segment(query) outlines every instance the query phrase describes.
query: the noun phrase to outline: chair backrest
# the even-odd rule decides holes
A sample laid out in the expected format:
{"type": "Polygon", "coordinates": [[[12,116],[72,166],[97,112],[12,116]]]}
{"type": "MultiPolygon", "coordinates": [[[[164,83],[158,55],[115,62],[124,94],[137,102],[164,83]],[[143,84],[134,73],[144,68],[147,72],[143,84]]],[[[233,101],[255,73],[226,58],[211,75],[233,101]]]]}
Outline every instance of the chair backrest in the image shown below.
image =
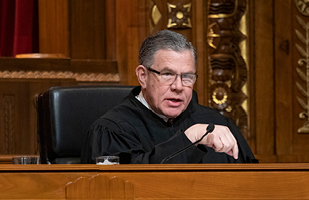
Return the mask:
{"type": "Polygon", "coordinates": [[[133,87],[134,86],[108,86],[100,85],[92,86],[67,86],[53,87],[44,93],[39,95],[37,99],[38,133],[41,163],[49,164],[53,163],[58,164],[76,164],[80,163],[81,148],[83,137],[93,122],[104,114],[113,107],[121,103],[124,98],[129,94],[133,87]]]}

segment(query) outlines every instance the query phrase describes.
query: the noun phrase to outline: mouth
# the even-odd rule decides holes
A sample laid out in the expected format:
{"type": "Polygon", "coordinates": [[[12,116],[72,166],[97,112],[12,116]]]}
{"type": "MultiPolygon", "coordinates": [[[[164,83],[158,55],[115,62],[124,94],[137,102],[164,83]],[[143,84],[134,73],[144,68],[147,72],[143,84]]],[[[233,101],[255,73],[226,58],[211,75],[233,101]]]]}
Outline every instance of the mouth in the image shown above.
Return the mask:
{"type": "Polygon", "coordinates": [[[181,102],[182,104],[182,100],[181,99],[169,98],[171,99],[167,99],[169,103],[169,105],[175,107],[175,106],[179,106],[180,104],[181,102]]]}
{"type": "Polygon", "coordinates": [[[167,100],[170,100],[168,101],[179,102],[183,100],[171,98],[167,100]]]}

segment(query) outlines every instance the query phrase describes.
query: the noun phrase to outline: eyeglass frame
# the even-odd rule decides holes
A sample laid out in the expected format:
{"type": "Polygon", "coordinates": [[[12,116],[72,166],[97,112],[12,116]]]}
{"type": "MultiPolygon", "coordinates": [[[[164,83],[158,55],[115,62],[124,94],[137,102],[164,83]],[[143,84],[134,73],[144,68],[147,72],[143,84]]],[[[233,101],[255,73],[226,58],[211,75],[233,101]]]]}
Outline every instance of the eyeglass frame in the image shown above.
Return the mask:
{"type": "MultiPolygon", "coordinates": [[[[173,76],[175,76],[175,79],[170,83],[168,84],[170,84],[174,83],[178,76],[180,76],[181,80],[183,86],[193,86],[196,81],[196,80],[198,77],[198,75],[194,73],[185,73],[181,74],[173,73],[169,73],[173,76]],[[195,76],[195,80],[194,78],[192,85],[190,82],[190,85],[188,85],[184,84],[183,79],[183,75],[193,75],[195,76]]],[[[161,76],[162,76],[162,72],[160,72],[151,68],[145,67],[145,68],[151,72],[153,72],[161,76]]]]}

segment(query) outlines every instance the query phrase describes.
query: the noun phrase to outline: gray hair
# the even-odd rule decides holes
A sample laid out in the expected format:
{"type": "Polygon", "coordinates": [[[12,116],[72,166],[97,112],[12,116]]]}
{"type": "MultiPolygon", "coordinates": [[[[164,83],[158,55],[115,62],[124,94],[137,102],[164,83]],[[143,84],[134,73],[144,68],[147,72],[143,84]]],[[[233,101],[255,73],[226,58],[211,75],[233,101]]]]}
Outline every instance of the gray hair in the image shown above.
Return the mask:
{"type": "Polygon", "coordinates": [[[172,31],[166,30],[162,30],[150,36],[144,40],[141,46],[139,53],[139,65],[142,65],[149,69],[153,64],[154,62],[154,56],[157,51],[162,50],[172,50],[178,52],[182,52],[186,50],[188,50],[192,52],[194,59],[194,66],[196,66],[197,55],[195,50],[193,46],[190,42],[188,42],[186,37],[181,34],[172,31]]]}

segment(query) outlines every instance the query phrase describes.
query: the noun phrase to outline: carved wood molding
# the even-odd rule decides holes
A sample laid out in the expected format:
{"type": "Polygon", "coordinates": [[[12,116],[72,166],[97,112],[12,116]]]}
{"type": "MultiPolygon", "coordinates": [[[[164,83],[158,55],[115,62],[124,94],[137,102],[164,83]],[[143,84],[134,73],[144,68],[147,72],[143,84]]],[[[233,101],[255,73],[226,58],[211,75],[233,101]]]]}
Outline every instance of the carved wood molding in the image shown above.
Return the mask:
{"type": "Polygon", "coordinates": [[[209,83],[210,90],[210,104],[224,115],[233,119],[241,130],[243,135],[246,137],[249,135],[248,130],[248,116],[247,112],[242,105],[248,96],[243,91],[243,87],[247,81],[247,67],[241,53],[239,45],[246,37],[239,29],[240,21],[246,9],[246,0],[215,0],[209,0],[208,17],[209,24],[207,36],[208,44],[210,49],[209,53],[210,69],[211,79],[209,83]]]}
{"type": "Polygon", "coordinates": [[[296,15],[296,19],[299,25],[300,29],[295,29],[295,32],[298,39],[295,45],[296,49],[301,57],[298,61],[298,66],[297,64],[296,71],[299,78],[295,82],[300,95],[296,97],[298,103],[303,111],[299,114],[299,118],[305,120],[303,126],[298,128],[298,133],[309,134],[309,23],[307,19],[309,15],[308,6],[306,2],[298,0],[294,0],[299,13],[303,16],[296,15]]]}
{"type": "Polygon", "coordinates": [[[168,9],[168,21],[167,28],[190,28],[192,27],[191,22],[191,3],[184,4],[186,3],[183,2],[179,2],[176,4],[167,3],[168,9]]]}
{"type": "Polygon", "coordinates": [[[89,178],[83,177],[79,178],[73,182],[68,183],[65,188],[66,194],[66,199],[123,199],[134,199],[134,187],[132,183],[123,180],[117,177],[108,178],[108,177],[99,174],[89,178]]]}
{"type": "Polygon", "coordinates": [[[3,123],[4,128],[4,132],[5,138],[4,137],[5,149],[5,153],[11,153],[15,152],[15,142],[14,144],[15,137],[14,139],[15,133],[15,128],[14,130],[15,124],[15,120],[16,122],[15,115],[16,117],[15,108],[15,97],[11,95],[6,95],[2,98],[4,98],[4,125],[3,123]]]}
{"type": "Polygon", "coordinates": [[[4,71],[0,71],[0,78],[6,78],[19,79],[23,78],[28,79],[74,79],[79,82],[119,82],[120,80],[119,74],[115,74],[109,73],[108,74],[102,73],[74,73],[70,71],[10,71],[6,70],[4,71]]]}
{"type": "Polygon", "coordinates": [[[151,15],[150,26],[151,32],[155,32],[159,30],[167,28],[174,29],[191,29],[192,27],[192,13],[191,15],[192,7],[192,2],[189,0],[178,0],[177,2],[173,1],[165,1],[151,0],[153,1],[149,1],[150,7],[150,17],[151,15]]]}

